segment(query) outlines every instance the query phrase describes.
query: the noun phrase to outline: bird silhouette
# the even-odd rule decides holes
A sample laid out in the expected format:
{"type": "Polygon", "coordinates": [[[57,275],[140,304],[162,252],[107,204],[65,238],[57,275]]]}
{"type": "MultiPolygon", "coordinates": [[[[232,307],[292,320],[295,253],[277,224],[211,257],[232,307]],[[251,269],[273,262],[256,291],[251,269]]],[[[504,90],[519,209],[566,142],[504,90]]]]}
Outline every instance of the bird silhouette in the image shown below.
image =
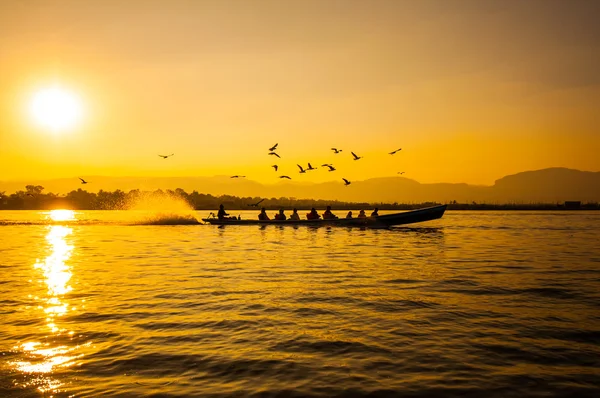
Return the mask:
{"type": "Polygon", "coordinates": [[[405,173],[404,171],[396,173],[399,174],[401,175],[405,173]]]}
{"type": "Polygon", "coordinates": [[[274,152],[270,152],[269,155],[273,155],[277,157],[277,158],[281,158],[279,154],[278,156],[278,154],[274,152]]]}
{"type": "Polygon", "coordinates": [[[256,203],[250,204],[247,205],[253,207],[258,207],[259,204],[265,200],[264,198],[262,199],[256,203]]]}
{"type": "Polygon", "coordinates": [[[361,157],[357,155],[353,152],[351,152],[352,155],[354,159],[352,160],[358,160],[362,158],[363,157],[361,157]]]}
{"type": "Polygon", "coordinates": [[[400,148],[391,152],[388,153],[391,155],[393,155],[398,152],[402,150],[402,148],[400,148]]]}
{"type": "Polygon", "coordinates": [[[275,145],[270,148],[269,147],[269,151],[273,152],[274,151],[277,149],[278,143],[275,144],[275,145]]]}
{"type": "Polygon", "coordinates": [[[278,169],[278,165],[274,165],[270,166],[273,167],[276,172],[278,169]]]}
{"type": "Polygon", "coordinates": [[[174,155],[175,154],[165,155],[161,155],[159,154],[158,156],[164,159],[166,159],[174,155]]]}
{"type": "Polygon", "coordinates": [[[341,179],[344,181],[344,185],[347,186],[351,184],[352,183],[348,180],[344,178],[341,179]]]}
{"type": "Polygon", "coordinates": [[[308,170],[316,170],[317,168],[312,166],[309,162],[308,165],[307,171],[308,170]]]}
{"type": "Polygon", "coordinates": [[[234,175],[229,178],[244,178],[247,176],[239,175],[234,175]]]}
{"type": "Polygon", "coordinates": [[[284,179],[284,178],[287,179],[291,180],[291,177],[290,177],[286,175],[281,175],[283,176],[279,176],[279,178],[284,179]]]}
{"type": "Polygon", "coordinates": [[[328,164],[323,164],[320,166],[324,167],[328,167],[332,165],[328,164]]]}
{"type": "Polygon", "coordinates": [[[339,154],[337,153],[342,152],[342,150],[335,148],[331,148],[331,149],[334,153],[335,154],[339,154]]]}
{"type": "Polygon", "coordinates": [[[297,164],[298,168],[300,169],[299,173],[304,173],[306,172],[302,167],[301,165],[297,164]]]}
{"type": "Polygon", "coordinates": [[[331,172],[337,170],[332,166],[334,165],[325,165],[330,169],[327,171],[331,172]]]}
{"type": "Polygon", "coordinates": [[[88,184],[88,181],[83,180],[85,179],[79,178],[81,180],[81,184],[88,184]]]}

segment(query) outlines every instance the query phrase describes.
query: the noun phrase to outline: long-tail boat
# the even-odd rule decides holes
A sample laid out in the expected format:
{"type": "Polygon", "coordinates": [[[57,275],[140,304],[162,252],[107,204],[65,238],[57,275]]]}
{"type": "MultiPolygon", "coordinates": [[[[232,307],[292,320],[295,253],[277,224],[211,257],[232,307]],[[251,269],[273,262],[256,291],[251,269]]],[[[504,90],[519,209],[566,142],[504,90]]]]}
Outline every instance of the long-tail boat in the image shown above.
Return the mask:
{"type": "Polygon", "coordinates": [[[372,217],[360,218],[340,218],[332,219],[302,220],[268,220],[229,218],[219,219],[212,215],[201,220],[214,225],[300,225],[315,226],[324,225],[347,226],[355,226],[381,228],[416,223],[438,219],[442,217],[446,209],[447,205],[441,205],[421,209],[372,217]]]}

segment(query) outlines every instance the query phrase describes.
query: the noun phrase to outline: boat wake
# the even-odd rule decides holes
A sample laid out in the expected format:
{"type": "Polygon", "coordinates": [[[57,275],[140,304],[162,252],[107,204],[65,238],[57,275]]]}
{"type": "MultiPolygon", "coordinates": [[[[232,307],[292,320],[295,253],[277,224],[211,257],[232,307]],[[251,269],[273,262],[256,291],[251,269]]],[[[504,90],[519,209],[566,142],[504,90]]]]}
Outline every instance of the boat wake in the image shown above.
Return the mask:
{"type": "Polygon", "coordinates": [[[153,215],[147,218],[136,222],[129,225],[196,225],[201,224],[196,217],[192,215],[170,214],[161,214],[163,213],[153,215]]]}
{"type": "Polygon", "coordinates": [[[164,225],[168,226],[187,225],[201,225],[201,223],[193,214],[169,213],[150,213],[146,212],[141,214],[138,212],[128,214],[124,212],[117,215],[120,217],[102,218],[81,218],[66,220],[54,220],[46,218],[34,220],[30,219],[25,220],[21,219],[0,219],[0,227],[7,226],[21,226],[25,225],[32,226],[54,226],[58,225],[71,226],[150,226],[154,225],[159,226],[164,225]]]}

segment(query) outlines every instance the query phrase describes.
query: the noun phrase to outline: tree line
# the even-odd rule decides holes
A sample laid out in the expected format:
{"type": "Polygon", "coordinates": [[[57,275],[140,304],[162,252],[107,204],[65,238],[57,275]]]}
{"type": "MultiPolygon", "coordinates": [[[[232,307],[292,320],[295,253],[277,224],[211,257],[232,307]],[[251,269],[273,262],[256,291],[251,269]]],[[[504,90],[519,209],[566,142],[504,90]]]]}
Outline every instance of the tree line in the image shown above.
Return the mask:
{"type": "Polygon", "coordinates": [[[182,189],[168,190],[142,191],[137,189],[126,192],[121,190],[91,192],[81,189],[71,191],[64,195],[59,195],[52,193],[44,193],[44,187],[39,185],[27,185],[24,189],[8,195],[0,191],[0,209],[11,210],[38,210],[58,208],[68,208],[78,210],[124,210],[134,208],[141,208],[145,202],[155,203],[162,200],[183,200],[192,208],[198,210],[216,210],[222,203],[226,209],[237,210],[246,210],[256,208],[265,207],[270,209],[279,208],[289,209],[296,208],[300,210],[314,208],[324,208],[329,205],[337,209],[356,209],[378,207],[382,209],[400,209],[421,207],[429,204],[409,205],[394,203],[364,203],[346,202],[334,200],[308,199],[302,199],[283,197],[278,198],[242,197],[227,195],[216,196],[195,191],[189,193],[182,189]],[[260,202],[257,206],[251,206],[260,202]]]}
{"type": "MultiPolygon", "coordinates": [[[[410,210],[440,204],[435,202],[415,203],[382,203],[348,202],[333,200],[311,199],[299,199],[291,197],[270,198],[252,197],[241,197],[229,195],[216,196],[195,191],[188,193],[182,189],[168,190],[142,191],[137,189],[126,192],[121,190],[109,191],[100,190],[96,193],[80,189],[71,191],[64,195],[60,195],[52,193],[44,193],[44,187],[39,185],[27,185],[24,189],[8,195],[0,190],[0,210],[41,210],[61,208],[67,208],[77,210],[124,210],[143,207],[143,203],[170,200],[183,201],[196,210],[216,210],[222,203],[228,210],[247,210],[263,207],[270,209],[276,209],[283,208],[287,210],[295,208],[305,210],[313,208],[322,209],[329,205],[336,209],[343,210],[370,209],[377,207],[382,210],[410,210]],[[251,206],[260,202],[257,207],[251,206]]],[[[447,204],[449,210],[560,210],[562,205],[537,203],[526,204],[520,203],[507,204],[463,203],[452,201],[447,204]]],[[[582,204],[581,209],[600,210],[600,205],[596,203],[582,204]]],[[[165,202],[166,207],[170,204],[165,202]]]]}

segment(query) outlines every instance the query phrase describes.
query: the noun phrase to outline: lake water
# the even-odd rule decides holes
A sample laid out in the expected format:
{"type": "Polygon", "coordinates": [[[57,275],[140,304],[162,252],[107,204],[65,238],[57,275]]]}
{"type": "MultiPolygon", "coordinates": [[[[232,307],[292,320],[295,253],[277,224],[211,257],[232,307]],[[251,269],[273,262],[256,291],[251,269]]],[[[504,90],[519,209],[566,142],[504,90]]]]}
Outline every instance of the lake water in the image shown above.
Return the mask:
{"type": "MultiPolygon", "coordinates": [[[[443,219],[404,228],[382,230],[336,227],[226,226],[193,225],[191,213],[177,216],[125,211],[42,212],[34,211],[12,212],[0,212],[0,397],[94,397],[349,396],[453,397],[600,396],[600,212],[447,212],[443,219]]],[[[209,213],[205,211],[192,214],[199,218],[209,213]]]]}

